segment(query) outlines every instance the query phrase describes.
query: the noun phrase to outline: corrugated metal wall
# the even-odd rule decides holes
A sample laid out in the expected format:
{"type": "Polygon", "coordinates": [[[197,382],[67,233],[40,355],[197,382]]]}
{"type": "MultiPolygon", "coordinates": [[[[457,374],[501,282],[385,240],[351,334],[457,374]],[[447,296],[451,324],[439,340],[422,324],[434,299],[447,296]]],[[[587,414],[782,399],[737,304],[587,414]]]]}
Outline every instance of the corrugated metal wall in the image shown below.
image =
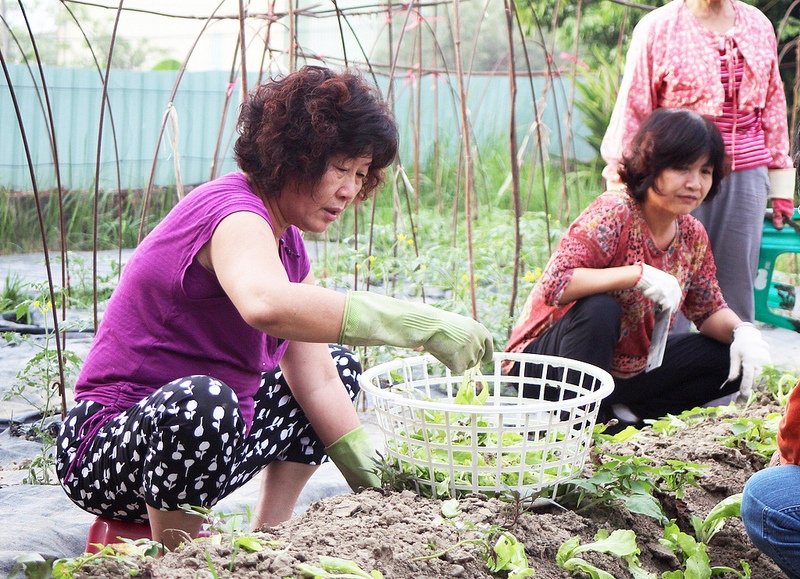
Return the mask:
{"type": "MultiPolygon", "coordinates": [[[[157,137],[177,73],[171,72],[112,70],[109,78],[108,103],[101,142],[100,189],[117,189],[117,154],[121,189],[140,189],[147,184],[157,145],[157,137]],[[112,121],[116,136],[116,153],[112,121]]],[[[54,118],[62,183],[66,189],[89,189],[94,187],[103,80],[97,71],[47,67],[44,71],[54,118]]],[[[208,179],[222,119],[228,85],[228,73],[223,71],[185,73],[173,103],[179,120],[179,153],[183,184],[198,184],[208,179]]],[[[53,156],[50,145],[42,84],[37,69],[13,64],[9,69],[12,88],[18,103],[40,190],[56,186],[53,156]]],[[[477,146],[508,133],[508,80],[503,77],[471,77],[470,82],[470,116],[477,146]]],[[[424,158],[434,142],[434,97],[438,96],[438,135],[444,135],[443,144],[458,145],[460,120],[454,78],[427,76],[422,79],[421,150],[424,158]]],[[[0,78],[0,188],[22,191],[31,190],[31,179],[24,150],[22,135],[5,78],[0,78]]],[[[401,133],[401,156],[408,163],[411,158],[413,115],[414,80],[406,78],[395,81],[395,109],[401,133]]],[[[235,169],[232,152],[240,93],[237,85],[233,93],[224,122],[218,175],[235,169]]],[[[556,79],[555,89],[549,91],[543,119],[549,133],[556,130],[566,116],[564,88],[556,79]]],[[[159,149],[155,185],[175,184],[172,149],[167,133],[159,149]]],[[[517,124],[522,139],[533,118],[533,103],[526,79],[519,87],[517,124]]],[[[592,152],[579,137],[568,155],[581,159],[591,158],[592,152]]],[[[548,147],[551,153],[559,153],[558,139],[550,135],[548,147]]],[[[536,79],[537,92],[541,94],[544,79],[536,79]]],[[[383,78],[378,80],[384,92],[389,80],[383,78]]]]}

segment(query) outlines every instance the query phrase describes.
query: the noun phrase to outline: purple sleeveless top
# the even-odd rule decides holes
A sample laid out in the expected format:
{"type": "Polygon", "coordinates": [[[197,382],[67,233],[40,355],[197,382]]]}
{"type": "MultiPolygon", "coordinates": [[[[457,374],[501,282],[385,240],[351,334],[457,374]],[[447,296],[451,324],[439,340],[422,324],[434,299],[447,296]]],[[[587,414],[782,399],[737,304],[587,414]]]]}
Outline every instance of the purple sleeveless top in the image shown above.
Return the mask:
{"type": "MultiPolygon", "coordinates": [[[[225,383],[236,392],[248,431],[253,419],[254,395],[259,386],[261,372],[274,369],[279,363],[289,343],[263,333],[247,324],[241,317],[213,275],[195,260],[197,253],[210,239],[220,221],[232,213],[243,211],[255,213],[271,224],[271,219],[263,203],[250,187],[244,175],[231,173],[197,188],[179,202],[137,248],[124,268],[120,282],[109,302],[91,349],[80,372],[75,389],[76,399],[95,401],[108,407],[89,430],[96,432],[101,425],[172,380],[196,374],[208,375],[225,383]]],[[[311,269],[299,229],[291,226],[280,239],[281,259],[290,282],[301,282],[311,269]]]]}

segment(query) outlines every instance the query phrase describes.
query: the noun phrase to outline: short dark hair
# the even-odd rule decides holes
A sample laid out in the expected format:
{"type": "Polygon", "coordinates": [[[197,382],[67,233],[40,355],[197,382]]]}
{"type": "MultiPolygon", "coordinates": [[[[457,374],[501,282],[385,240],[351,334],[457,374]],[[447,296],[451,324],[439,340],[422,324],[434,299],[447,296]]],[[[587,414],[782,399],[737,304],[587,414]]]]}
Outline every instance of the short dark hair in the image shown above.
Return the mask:
{"type": "Polygon", "coordinates": [[[357,73],[349,71],[337,72],[319,66],[306,66],[298,71],[257,86],[241,106],[237,126],[239,136],[234,147],[236,162],[249,177],[261,194],[270,197],[278,196],[288,183],[315,185],[321,180],[331,157],[340,155],[348,159],[371,155],[372,161],[358,197],[364,199],[383,182],[383,171],[397,155],[398,134],[393,115],[375,87],[369,84],[357,73]]]}
{"type": "Polygon", "coordinates": [[[719,130],[712,121],[690,110],[661,108],[651,113],[641,125],[632,140],[628,152],[623,157],[619,174],[629,193],[635,200],[643,201],[649,188],[653,186],[657,176],[666,169],[692,164],[702,157],[707,155],[709,164],[713,166],[712,185],[705,200],[710,200],[717,194],[720,182],[728,172],[724,144],[719,130]]]}

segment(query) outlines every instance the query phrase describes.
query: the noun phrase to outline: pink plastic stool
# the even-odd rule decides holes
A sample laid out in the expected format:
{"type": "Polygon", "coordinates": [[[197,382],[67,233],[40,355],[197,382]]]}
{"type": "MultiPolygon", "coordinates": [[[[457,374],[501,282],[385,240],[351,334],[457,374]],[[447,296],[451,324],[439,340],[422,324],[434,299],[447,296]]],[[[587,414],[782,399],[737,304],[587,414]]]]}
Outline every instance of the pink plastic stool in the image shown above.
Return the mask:
{"type": "Polygon", "coordinates": [[[87,553],[96,553],[100,550],[96,544],[105,545],[122,542],[120,538],[135,540],[143,538],[151,539],[151,535],[149,523],[136,523],[105,518],[98,516],[92,524],[89,530],[86,547],[85,549],[87,553]]]}

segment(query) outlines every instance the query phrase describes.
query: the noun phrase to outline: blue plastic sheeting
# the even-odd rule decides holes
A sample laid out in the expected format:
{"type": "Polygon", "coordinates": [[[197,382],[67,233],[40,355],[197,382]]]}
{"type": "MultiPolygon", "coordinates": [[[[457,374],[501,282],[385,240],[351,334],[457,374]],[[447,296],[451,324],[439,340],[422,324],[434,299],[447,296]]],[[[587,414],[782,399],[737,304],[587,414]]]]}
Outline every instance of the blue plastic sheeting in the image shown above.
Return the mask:
{"type": "MultiPolygon", "coordinates": [[[[159,147],[158,136],[178,72],[111,70],[101,139],[97,140],[101,120],[102,76],[97,70],[44,67],[45,79],[54,121],[62,186],[66,189],[91,190],[99,173],[99,189],[140,189],[147,185],[158,148],[154,185],[168,186],[176,183],[172,131],[166,130],[159,147]],[[101,161],[97,169],[98,147],[101,161]]],[[[241,97],[239,86],[230,87],[226,71],[185,72],[172,103],[178,119],[177,149],[182,184],[198,184],[210,179],[218,140],[221,146],[215,175],[236,169],[231,150],[236,137],[235,122],[241,97]]],[[[31,191],[32,180],[27,163],[22,130],[12,100],[12,91],[18,104],[38,188],[42,190],[57,186],[43,86],[38,70],[21,65],[9,66],[11,85],[0,79],[0,187],[17,191],[31,191]]],[[[394,80],[395,113],[401,132],[401,158],[407,166],[413,158],[413,127],[419,125],[420,158],[424,160],[431,153],[438,134],[439,146],[455,154],[461,141],[461,117],[456,78],[442,74],[425,76],[419,81],[407,76],[394,80]],[[419,89],[420,107],[414,104],[419,89]]],[[[528,78],[518,77],[516,128],[521,144],[533,124],[535,93],[542,122],[541,131],[549,154],[560,156],[569,129],[566,125],[568,80],[556,78],[546,92],[544,78],[533,78],[533,93],[528,78]]],[[[505,147],[509,128],[509,79],[503,76],[472,76],[469,80],[469,120],[478,152],[488,142],[505,147]]],[[[580,136],[580,130],[574,130],[566,157],[588,160],[595,154],[580,136]]],[[[389,78],[379,76],[378,83],[385,95],[389,78]]],[[[577,110],[573,119],[573,127],[581,127],[577,110]]]]}

